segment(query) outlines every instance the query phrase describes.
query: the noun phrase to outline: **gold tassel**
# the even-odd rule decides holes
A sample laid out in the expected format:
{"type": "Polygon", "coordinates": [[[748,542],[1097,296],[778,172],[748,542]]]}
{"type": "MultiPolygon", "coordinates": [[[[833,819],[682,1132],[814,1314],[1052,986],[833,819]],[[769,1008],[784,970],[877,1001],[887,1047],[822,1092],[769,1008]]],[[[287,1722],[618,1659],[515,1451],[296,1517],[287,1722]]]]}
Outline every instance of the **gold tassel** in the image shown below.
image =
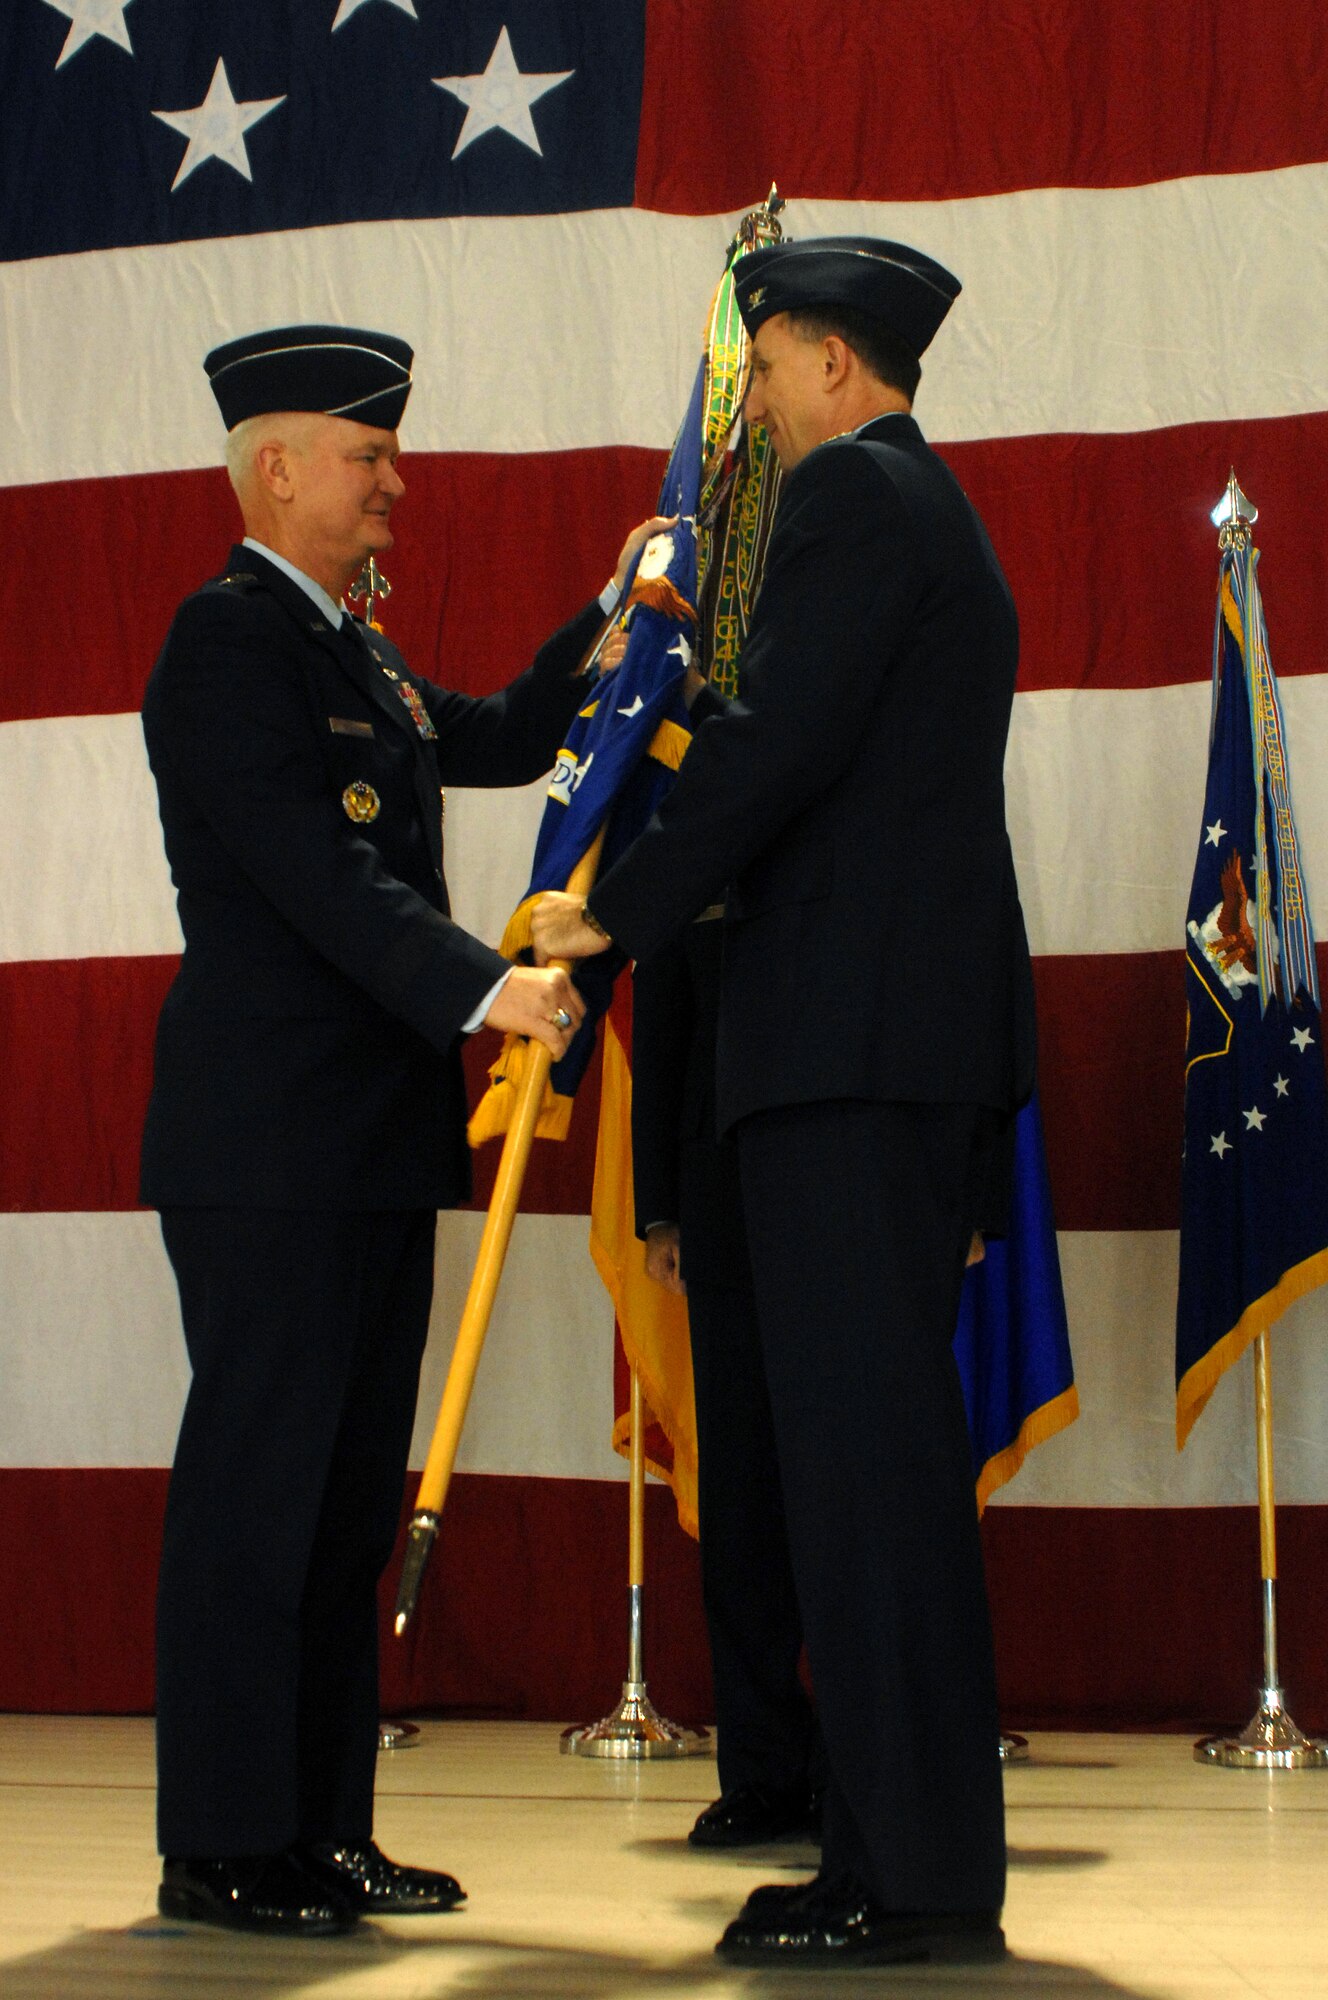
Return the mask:
{"type": "MultiPolygon", "coordinates": [[[[469,1121],[468,1140],[472,1149],[506,1134],[524,1074],[528,1047],[527,1039],[513,1032],[506,1035],[500,1056],[490,1069],[490,1085],[469,1121]]],[[[534,1135],[562,1141],[568,1134],[573,1100],[557,1093],[546,1081],[534,1135]]]]}

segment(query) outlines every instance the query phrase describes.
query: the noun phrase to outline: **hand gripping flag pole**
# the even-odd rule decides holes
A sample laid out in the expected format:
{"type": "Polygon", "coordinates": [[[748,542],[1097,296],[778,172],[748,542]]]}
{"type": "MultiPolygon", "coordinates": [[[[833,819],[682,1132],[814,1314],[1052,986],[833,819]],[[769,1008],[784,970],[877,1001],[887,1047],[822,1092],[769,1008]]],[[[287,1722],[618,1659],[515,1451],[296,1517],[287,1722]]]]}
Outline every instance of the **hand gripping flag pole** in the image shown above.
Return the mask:
{"type": "MultiPolygon", "coordinates": [[[[500,1159],[492,1195],[425,1466],[422,1473],[408,1532],[406,1553],[396,1602],[394,1630],[401,1637],[414,1610],[453,1470],[459,1442],[510,1239],[552,1059],[549,1049],[534,1041],[527,1043],[522,1077],[500,1159]]],[[[603,830],[568,878],[567,892],[585,898],[595,882],[603,830]]],[[[565,960],[551,963],[566,971],[565,960]]]]}
{"type": "Polygon", "coordinates": [[[1258,1709],[1239,1737],[1206,1736],[1194,1746],[1197,1761],[1226,1768],[1271,1770],[1328,1766],[1328,1744],[1304,1736],[1285,1709],[1279,1670],[1270,1326],[1291,1303],[1328,1279],[1328,1107],[1313,939],[1290,794],[1285,733],[1261,603],[1252,525],[1258,513],[1241,491],[1234,470],[1212,519],[1219,528],[1220,572],[1215,638],[1209,763],[1204,818],[1188,912],[1185,1138],[1176,1357],[1178,1446],[1183,1444],[1221,1374],[1253,1343],[1264,1654],[1258,1709]]]}

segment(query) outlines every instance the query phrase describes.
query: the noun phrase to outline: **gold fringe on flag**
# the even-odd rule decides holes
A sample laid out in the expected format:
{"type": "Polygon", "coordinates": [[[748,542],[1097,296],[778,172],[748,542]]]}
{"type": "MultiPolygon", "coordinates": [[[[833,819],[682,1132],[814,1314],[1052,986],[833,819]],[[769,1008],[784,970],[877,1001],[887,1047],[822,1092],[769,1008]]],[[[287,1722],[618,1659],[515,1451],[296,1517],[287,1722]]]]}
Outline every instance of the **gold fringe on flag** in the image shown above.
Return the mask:
{"type": "Polygon", "coordinates": [[[976,1490],[979,1516],[983,1513],[992,1494],[1016,1475],[1030,1451],[1074,1422],[1080,1413],[1077,1389],[1072,1383],[1066,1390],[1030,1413],[1023,1423],[1014,1441],[986,1462],[979,1473],[976,1490]]]}
{"type": "Polygon", "coordinates": [[[1236,1325],[1186,1372],[1177,1387],[1176,1429],[1178,1450],[1183,1448],[1194,1425],[1224,1372],[1235,1363],[1253,1341],[1268,1330],[1291,1304],[1328,1281],[1328,1249],[1319,1251],[1284,1273],[1276,1285],[1246,1308],[1236,1325]]]}

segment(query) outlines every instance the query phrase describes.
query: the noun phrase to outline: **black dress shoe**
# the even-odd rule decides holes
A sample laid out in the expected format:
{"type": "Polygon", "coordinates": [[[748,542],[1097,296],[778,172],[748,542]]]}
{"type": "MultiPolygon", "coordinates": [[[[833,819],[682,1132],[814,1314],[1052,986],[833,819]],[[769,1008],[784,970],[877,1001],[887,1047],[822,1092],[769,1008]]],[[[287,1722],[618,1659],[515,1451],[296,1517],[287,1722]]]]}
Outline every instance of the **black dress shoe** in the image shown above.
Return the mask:
{"type": "Polygon", "coordinates": [[[772,1792],[750,1782],[731,1788],[700,1814],[688,1836],[689,1843],[699,1848],[729,1848],[762,1845],[790,1838],[820,1839],[819,1797],[802,1789],[794,1793],[772,1792]]]}
{"type": "Polygon", "coordinates": [[[747,1919],[781,1909],[790,1904],[813,1885],[807,1880],[763,1884],[753,1889],[748,1896],[739,1914],[741,1919],[747,1919]]]}
{"type": "Polygon", "coordinates": [[[326,1888],[287,1854],[269,1857],[165,1858],[157,1906],[166,1918],[205,1922],[239,1930],[312,1936],[342,1933],[355,1925],[357,1914],[344,1897],[326,1888]]]}
{"type": "Polygon", "coordinates": [[[465,1893],[451,1874],[397,1864],[386,1857],[372,1840],[364,1845],[317,1844],[298,1847],[291,1851],[301,1866],[330,1892],[361,1913],[389,1915],[429,1914],[450,1910],[466,1900],[465,1893]]]}
{"type": "Polygon", "coordinates": [[[751,1966],[794,1965],[817,1969],[848,1965],[993,1962],[1006,1954],[997,1912],[944,1912],[922,1913],[885,1911],[853,1877],[818,1878],[786,1894],[784,1885],[767,1885],[750,1899],[741,1916],[729,1925],[715,1950],[725,1961],[751,1966]]]}

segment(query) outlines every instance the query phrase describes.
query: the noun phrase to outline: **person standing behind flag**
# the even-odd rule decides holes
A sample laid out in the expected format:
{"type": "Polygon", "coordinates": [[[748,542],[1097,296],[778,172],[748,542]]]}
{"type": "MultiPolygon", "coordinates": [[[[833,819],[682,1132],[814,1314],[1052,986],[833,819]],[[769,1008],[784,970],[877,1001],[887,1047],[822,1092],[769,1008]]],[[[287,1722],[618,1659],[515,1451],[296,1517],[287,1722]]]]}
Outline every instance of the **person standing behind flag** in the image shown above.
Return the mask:
{"type": "Polygon", "coordinates": [[[919,251],[878,239],[834,238],[758,249],[740,263],[735,282],[755,352],[747,419],[765,424],[787,477],[732,708],[700,730],[657,817],[582,904],[550,894],[534,913],[535,942],[546,957],[580,957],[616,944],[640,960],[677,934],[728,885],[717,1069],[719,1127],[735,1135],[793,1566],[828,1762],[822,1870],[811,1884],[758,1889],[717,1946],[732,1962],[816,1967],[1001,1956],[1005,1855],[995,1676],[963,1400],[951,1345],[966,1253],[1010,1117],[1032,1088],[1035,1039],[1030,965],[1004,815],[1003,761],[1017,667],[1017,614],[977,514],[909,415],[923,352],[960,289],[957,279],[919,251]]]}
{"type": "Polygon", "coordinates": [[[228,432],[227,463],[247,528],[224,573],[182,604],[149,680],[142,717],[186,948],[161,1012],[142,1156],[141,1199],[160,1210],[193,1373],[168,1493],[158,1600],[158,1819],[162,1914],[249,1930],[330,1934],[368,1913],[399,1915],[450,1909],[465,1897],[450,1874],[392,1863],[372,1840],[378,1720],[376,1582],[393,1549],[431,1299],[436,1215],[470,1190],[460,1037],[484,1024],[533,1036],[561,1056],[585,1009],[565,973],[513,967],[451,920],[443,867],[440,784],[520,785],[548,770],[586,690],[582,664],[653,521],[628,536],[612,585],[547,643],[528,672],[486,699],[466,698],[413,675],[389,640],[353,619],[340,601],[367,558],[393,546],[389,520],[400,494],[397,429],[411,385],[412,349],[401,339],[362,329],[299,325],[248,336],[213,351],[205,365],[228,432]]]}
{"type": "MultiPolygon", "coordinates": [[[[700,1814],[688,1837],[697,1848],[729,1848],[820,1835],[821,1752],[814,1711],[799,1676],[802,1628],[789,1554],[734,1141],[716,1136],[715,1063],[722,943],[721,909],[715,905],[634,971],[632,1017],[632,1154],[637,1233],[645,1242],[646,1271],[657,1283],[686,1296],[696,1415],[699,1534],[703,1597],[712,1663],[721,1796],[700,1814]]],[[[690,708],[693,731],[725,703],[700,684],[690,708]]]]}

